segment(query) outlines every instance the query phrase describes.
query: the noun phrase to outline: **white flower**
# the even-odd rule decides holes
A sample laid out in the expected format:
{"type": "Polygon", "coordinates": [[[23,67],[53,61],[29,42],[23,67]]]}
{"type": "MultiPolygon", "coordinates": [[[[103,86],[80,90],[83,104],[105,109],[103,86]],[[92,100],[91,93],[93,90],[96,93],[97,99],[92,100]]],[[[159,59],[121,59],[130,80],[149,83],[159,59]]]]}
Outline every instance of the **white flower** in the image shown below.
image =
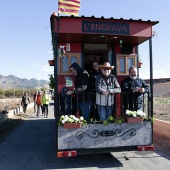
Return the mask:
{"type": "Polygon", "coordinates": [[[134,117],[137,117],[135,113],[131,115],[134,117]]]}
{"type": "Polygon", "coordinates": [[[137,110],[137,116],[141,117],[142,115],[143,117],[143,111],[139,110],[137,110]]]}
{"type": "Polygon", "coordinates": [[[61,115],[61,116],[59,120],[60,124],[69,123],[79,123],[77,122],[82,123],[83,123],[84,119],[84,117],[77,118],[75,115],[61,115]]]}
{"type": "Polygon", "coordinates": [[[66,117],[63,115],[62,114],[61,119],[64,119],[66,117]]]}
{"type": "Polygon", "coordinates": [[[126,114],[129,115],[130,113],[130,111],[128,110],[126,110],[126,114]]]}
{"type": "Polygon", "coordinates": [[[126,110],[126,115],[129,117],[138,117],[142,118],[146,117],[146,113],[145,113],[141,110],[134,111],[126,110]]]}
{"type": "Polygon", "coordinates": [[[63,125],[66,121],[64,120],[63,120],[61,121],[63,125]]]}
{"type": "Polygon", "coordinates": [[[143,112],[143,117],[146,117],[146,113],[143,112]]]}
{"type": "Polygon", "coordinates": [[[81,116],[80,119],[82,122],[84,119],[84,117],[81,116]]]}
{"type": "Polygon", "coordinates": [[[65,118],[69,119],[68,115],[65,115],[65,118]]]}
{"type": "Polygon", "coordinates": [[[74,121],[75,120],[77,123],[79,120],[79,119],[75,117],[74,121]]]}
{"type": "Polygon", "coordinates": [[[65,120],[67,122],[69,118],[70,117],[65,117],[64,121],[65,120]]]}

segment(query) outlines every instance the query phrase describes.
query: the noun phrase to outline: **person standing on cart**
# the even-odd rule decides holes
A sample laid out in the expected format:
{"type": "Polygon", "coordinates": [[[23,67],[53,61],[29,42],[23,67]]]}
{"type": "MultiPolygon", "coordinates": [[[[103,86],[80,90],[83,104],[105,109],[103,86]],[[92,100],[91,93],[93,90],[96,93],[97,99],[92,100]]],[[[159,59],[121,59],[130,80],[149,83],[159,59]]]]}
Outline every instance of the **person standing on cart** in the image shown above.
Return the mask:
{"type": "Polygon", "coordinates": [[[91,117],[95,119],[93,120],[99,120],[99,115],[97,109],[96,104],[95,100],[96,102],[96,93],[95,80],[98,75],[101,74],[101,70],[99,68],[99,63],[96,61],[95,60],[92,64],[92,71],[89,72],[90,76],[90,81],[91,87],[90,85],[92,94],[92,99],[93,103],[92,104],[92,108],[91,117]]]}
{"type": "Polygon", "coordinates": [[[71,90],[73,91],[68,91],[67,94],[70,95],[73,93],[75,93],[76,97],[77,108],[79,112],[80,115],[83,116],[86,121],[89,121],[89,118],[92,105],[90,90],[90,77],[87,71],[82,69],[77,63],[73,63],[70,67],[70,70],[72,74],[76,77],[75,84],[75,89],[71,90]]]}
{"type": "Polygon", "coordinates": [[[97,76],[97,75],[101,74],[101,72],[99,68],[99,65],[97,61],[94,61],[92,66],[93,66],[91,73],[90,71],[90,76],[91,90],[92,92],[96,92],[95,84],[95,80],[97,76]]]}
{"type": "Polygon", "coordinates": [[[102,65],[100,65],[100,67],[102,74],[98,75],[96,78],[95,84],[96,88],[96,102],[99,115],[99,117],[101,121],[106,120],[112,115],[112,112],[114,104],[114,94],[116,93],[120,93],[121,91],[120,86],[115,76],[111,74],[111,70],[115,67],[114,66],[110,66],[110,63],[106,62],[102,65]]]}
{"type": "Polygon", "coordinates": [[[123,80],[121,84],[121,88],[122,92],[127,92],[127,94],[124,94],[124,98],[123,111],[125,112],[127,109],[133,111],[142,110],[143,108],[143,93],[148,92],[149,92],[149,87],[145,82],[145,81],[140,78],[137,77],[137,68],[133,66],[129,68],[129,76],[123,80]]]}

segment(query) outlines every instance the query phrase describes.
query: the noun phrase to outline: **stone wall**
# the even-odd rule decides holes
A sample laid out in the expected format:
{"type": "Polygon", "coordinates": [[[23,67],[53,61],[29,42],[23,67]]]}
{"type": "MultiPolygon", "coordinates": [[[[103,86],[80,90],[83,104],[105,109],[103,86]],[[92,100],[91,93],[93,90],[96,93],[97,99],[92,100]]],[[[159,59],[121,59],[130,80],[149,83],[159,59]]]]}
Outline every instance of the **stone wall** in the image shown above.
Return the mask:
{"type": "Polygon", "coordinates": [[[74,129],[66,129],[62,127],[58,127],[58,148],[59,150],[66,149],[72,149],[93,148],[103,148],[112,147],[129,146],[144,145],[148,145],[152,144],[152,129],[151,122],[143,122],[145,123],[132,124],[128,123],[116,124],[114,123],[106,125],[100,124],[89,124],[89,125],[74,129]]]}

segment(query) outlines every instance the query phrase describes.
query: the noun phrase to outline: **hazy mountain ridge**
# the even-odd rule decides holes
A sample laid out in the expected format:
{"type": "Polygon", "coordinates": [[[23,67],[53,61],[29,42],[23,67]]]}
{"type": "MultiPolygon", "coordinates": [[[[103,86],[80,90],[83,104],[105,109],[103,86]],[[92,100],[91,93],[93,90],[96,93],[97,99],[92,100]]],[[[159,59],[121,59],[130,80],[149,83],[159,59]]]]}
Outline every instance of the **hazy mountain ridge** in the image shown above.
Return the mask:
{"type": "Polygon", "coordinates": [[[48,83],[50,82],[46,80],[38,80],[34,78],[30,79],[31,80],[24,78],[24,79],[16,77],[17,76],[11,75],[6,76],[0,75],[0,89],[13,89],[14,87],[17,88],[25,88],[30,89],[40,87],[48,88],[49,87],[48,83]]]}

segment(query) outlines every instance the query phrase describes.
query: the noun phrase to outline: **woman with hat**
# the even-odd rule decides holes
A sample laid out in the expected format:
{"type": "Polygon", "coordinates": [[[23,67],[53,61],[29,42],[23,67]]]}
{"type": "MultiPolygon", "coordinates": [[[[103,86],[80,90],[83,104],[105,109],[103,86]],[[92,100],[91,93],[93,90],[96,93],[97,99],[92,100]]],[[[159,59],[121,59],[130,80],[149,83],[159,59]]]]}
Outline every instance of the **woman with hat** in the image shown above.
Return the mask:
{"type": "Polygon", "coordinates": [[[110,115],[111,117],[114,104],[114,93],[120,93],[121,91],[120,85],[119,84],[115,76],[111,74],[111,70],[115,67],[114,66],[110,66],[110,63],[106,62],[102,65],[100,65],[100,69],[102,73],[96,77],[95,83],[96,89],[96,102],[99,115],[100,120],[107,120],[110,115]]]}

